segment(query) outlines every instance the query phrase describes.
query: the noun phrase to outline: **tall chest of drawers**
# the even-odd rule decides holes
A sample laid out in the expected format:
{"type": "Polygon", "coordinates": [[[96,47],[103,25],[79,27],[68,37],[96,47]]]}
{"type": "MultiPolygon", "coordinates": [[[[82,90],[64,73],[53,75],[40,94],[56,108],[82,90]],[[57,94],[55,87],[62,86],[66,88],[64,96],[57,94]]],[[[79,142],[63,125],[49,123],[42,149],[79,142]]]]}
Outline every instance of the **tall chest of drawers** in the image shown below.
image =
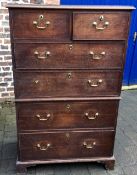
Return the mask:
{"type": "Polygon", "coordinates": [[[15,93],[18,140],[18,149],[17,172],[25,172],[27,167],[38,164],[49,163],[74,162],[88,162],[97,161],[105,164],[106,168],[113,169],[115,160],[113,154],[116,127],[121,88],[124,60],[127,43],[130,16],[130,12],[134,9],[133,7],[117,6],[52,6],[30,5],[8,5],[10,17],[12,51],[15,93]]]}

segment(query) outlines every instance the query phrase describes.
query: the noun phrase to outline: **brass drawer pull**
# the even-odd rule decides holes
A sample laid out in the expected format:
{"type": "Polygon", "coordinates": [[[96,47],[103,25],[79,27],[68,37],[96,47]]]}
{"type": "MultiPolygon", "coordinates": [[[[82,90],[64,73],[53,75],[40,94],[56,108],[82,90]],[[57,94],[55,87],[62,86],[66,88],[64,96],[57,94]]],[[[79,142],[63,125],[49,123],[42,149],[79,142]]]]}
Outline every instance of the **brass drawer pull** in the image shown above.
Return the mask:
{"type": "Polygon", "coordinates": [[[37,145],[37,149],[38,148],[42,151],[46,151],[50,146],[51,148],[51,144],[49,143],[48,143],[45,145],[41,145],[39,142],[37,145]]]}
{"type": "Polygon", "coordinates": [[[99,54],[95,54],[92,50],[91,52],[90,50],[89,55],[91,55],[93,60],[100,60],[104,55],[105,57],[106,53],[104,51],[99,54]]]}
{"type": "MultiPolygon", "coordinates": [[[[92,24],[95,28],[95,29],[99,30],[103,30],[109,26],[109,22],[107,21],[104,22],[103,27],[98,27],[98,23],[94,21],[92,24]]],[[[103,22],[104,20],[104,16],[101,15],[99,18],[99,20],[103,22]]]]}
{"type": "Polygon", "coordinates": [[[43,117],[39,114],[36,115],[37,118],[41,121],[47,121],[51,116],[50,112],[49,114],[48,112],[45,117],[43,117]]]}
{"type": "Polygon", "coordinates": [[[90,120],[95,120],[99,115],[99,113],[98,112],[93,115],[91,115],[87,112],[86,111],[85,116],[90,120]]]}
{"type": "Polygon", "coordinates": [[[96,142],[95,141],[91,143],[87,143],[85,140],[83,143],[83,146],[87,149],[92,149],[96,144],[96,142]]]}
{"type": "Polygon", "coordinates": [[[50,21],[47,21],[43,18],[45,17],[43,15],[39,15],[38,20],[37,21],[33,21],[33,25],[38,29],[43,30],[47,28],[50,24],[50,21]],[[45,20],[44,25],[45,26],[40,26],[41,24],[41,22],[42,24],[44,20],[45,20]]]}
{"type": "Polygon", "coordinates": [[[51,55],[50,51],[46,51],[43,53],[39,53],[37,50],[36,52],[35,50],[34,55],[36,55],[38,59],[47,59],[50,55],[51,57],[51,55]],[[40,56],[40,55],[44,55],[45,56],[40,56]]]}
{"type": "Polygon", "coordinates": [[[90,87],[98,87],[103,81],[104,80],[100,79],[96,81],[94,80],[88,80],[88,85],[89,83],[90,87]]]}

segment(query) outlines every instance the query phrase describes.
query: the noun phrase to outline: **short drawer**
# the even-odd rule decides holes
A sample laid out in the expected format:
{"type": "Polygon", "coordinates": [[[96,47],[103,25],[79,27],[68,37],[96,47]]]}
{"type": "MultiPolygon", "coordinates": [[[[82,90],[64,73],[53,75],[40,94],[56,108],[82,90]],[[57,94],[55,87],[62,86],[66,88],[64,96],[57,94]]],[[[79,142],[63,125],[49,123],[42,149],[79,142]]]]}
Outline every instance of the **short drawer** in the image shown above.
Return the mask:
{"type": "Polygon", "coordinates": [[[15,9],[17,10],[14,10],[12,17],[13,38],[26,39],[46,39],[49,41],[59,41],[70,40],[70,19],[69,12],[61,11],[61,10],[57,12],[58,11],[44,10],[26,10],[20,9],[22,10],[15,9]]]}
{"type": "Polygon", "coordinates": [[[74,12],[73,15],[73,39],[76,40],[123,40],[127,39],[128,34],[128,30],[129,20],[130,14],[126,12],[74,12]]]}
{"type": "Polygon", "coordinates": [[[121,80],[122,72],[120,71],[74,71],[76,72],[70,71],[64,71],[38,72],[26,72],[20,71],[15,73],[14,72],[15,84],[15,92],[16,98],[38,98],[59,97],[81,97],[102,96],[113,96],[113,95],[117,96],[120,94],[121,86],[121,80]]]}
{"type": "Polygon", "coordinates": [[[114,135],[114,131],[95,131],[97,132],[89,131],[64,131],[60,132],[55,132],[38,133],[30,134],[19,134],[19,146],[20,144],[19,152],[20,150],[19,159],[20,161],[33,160],[44,160],[72,158],[81,158],[102,157],[108,157],[112,156],[113,152],[114,135]]]}
{"type": "Polygon", "coordinates": [[[115,128],[117,116],[118,108],[119,101],[113,100],[97,100],[99,101],[77,102],[45,102],[25,102],[18,103],[16,104],[18,123],[18,129],[21,131],[34,130],[55,129],[76,128],[96,128],[94,129],[101,128],[115,128]]]}
{"type": "Polygon", "coordinates": [[[122,68],[123,66],[123,57],[125,50],[125,44],[122,42],[105,42],[103,43],[79,43],[63,44],[65,43],[59,44],[43,44],[41,43],[37,44],[31,43],[33,44],[24,43],[26,44],[20,43],[16,43],[14,46],[15,64],[17,69],[65,69],[71,68],[75,69],[80,68],[86,69],[115,68],[122,68]]]}

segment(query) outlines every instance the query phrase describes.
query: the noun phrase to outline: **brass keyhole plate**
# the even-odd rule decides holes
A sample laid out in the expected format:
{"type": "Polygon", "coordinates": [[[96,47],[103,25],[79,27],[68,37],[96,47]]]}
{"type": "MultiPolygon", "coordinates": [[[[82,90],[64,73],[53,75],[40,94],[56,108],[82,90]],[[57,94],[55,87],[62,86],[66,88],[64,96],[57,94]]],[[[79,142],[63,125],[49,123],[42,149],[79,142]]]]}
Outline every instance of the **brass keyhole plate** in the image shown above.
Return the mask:
{"type": "Polygon", "coordinates": [[[67,133],[65,134],[68,139],[70,136],[70,135],[71,134],[67,133]]]}
{"type": "Polygon", "coordinates": [[[99,17],[100,21],[103,21],[104,20],[104,16],[102,15],[99,17]]]}
{"type": "Polygon", "coordinates": [[[68,80],[69,79],[73,78],[72,77],[72,73],[71,72],[67,73],[68,80]]]}
{"type": "Polygon", "coordinates": [[[71,108],[70,104],[67,104],[66,107],[67,110],[70,110],[71,108]]]}
{"type": "Polygon", "coordinates": [[[42,15],[40,15],[39,18],[42,19],[45,17],[42,15]]]}

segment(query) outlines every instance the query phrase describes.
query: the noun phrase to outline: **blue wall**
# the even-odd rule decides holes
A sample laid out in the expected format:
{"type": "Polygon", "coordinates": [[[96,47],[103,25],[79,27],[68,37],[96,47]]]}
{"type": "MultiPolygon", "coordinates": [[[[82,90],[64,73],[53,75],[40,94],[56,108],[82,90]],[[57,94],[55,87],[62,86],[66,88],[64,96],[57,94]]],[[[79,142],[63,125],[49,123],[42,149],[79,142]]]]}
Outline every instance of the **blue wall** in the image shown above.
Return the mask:
{"type": "MultiPolygon", "coordinates": [[[[134,52],[135,47],[135,43],[133,41],[134,32],[136,31],[137,27],[137,12],[135,9],[132,13],[131,23],[131,27],[130,29],[128,45],[126,61],[125,68],[124,72],[123,85],[136,84],[137,84],[137,63],[137,59],[134,58],[136,57],[132,55],[136,54],[134,52]],[[136,77],[133,76],[135,76],[136,74],[136,77]],[[134,59],[136,60],[133,60],[134,59]]],[[[61,4],[64,5],[131,5],[136,7],[137,5],[137,0],[61,0],[61,4]]]]}

